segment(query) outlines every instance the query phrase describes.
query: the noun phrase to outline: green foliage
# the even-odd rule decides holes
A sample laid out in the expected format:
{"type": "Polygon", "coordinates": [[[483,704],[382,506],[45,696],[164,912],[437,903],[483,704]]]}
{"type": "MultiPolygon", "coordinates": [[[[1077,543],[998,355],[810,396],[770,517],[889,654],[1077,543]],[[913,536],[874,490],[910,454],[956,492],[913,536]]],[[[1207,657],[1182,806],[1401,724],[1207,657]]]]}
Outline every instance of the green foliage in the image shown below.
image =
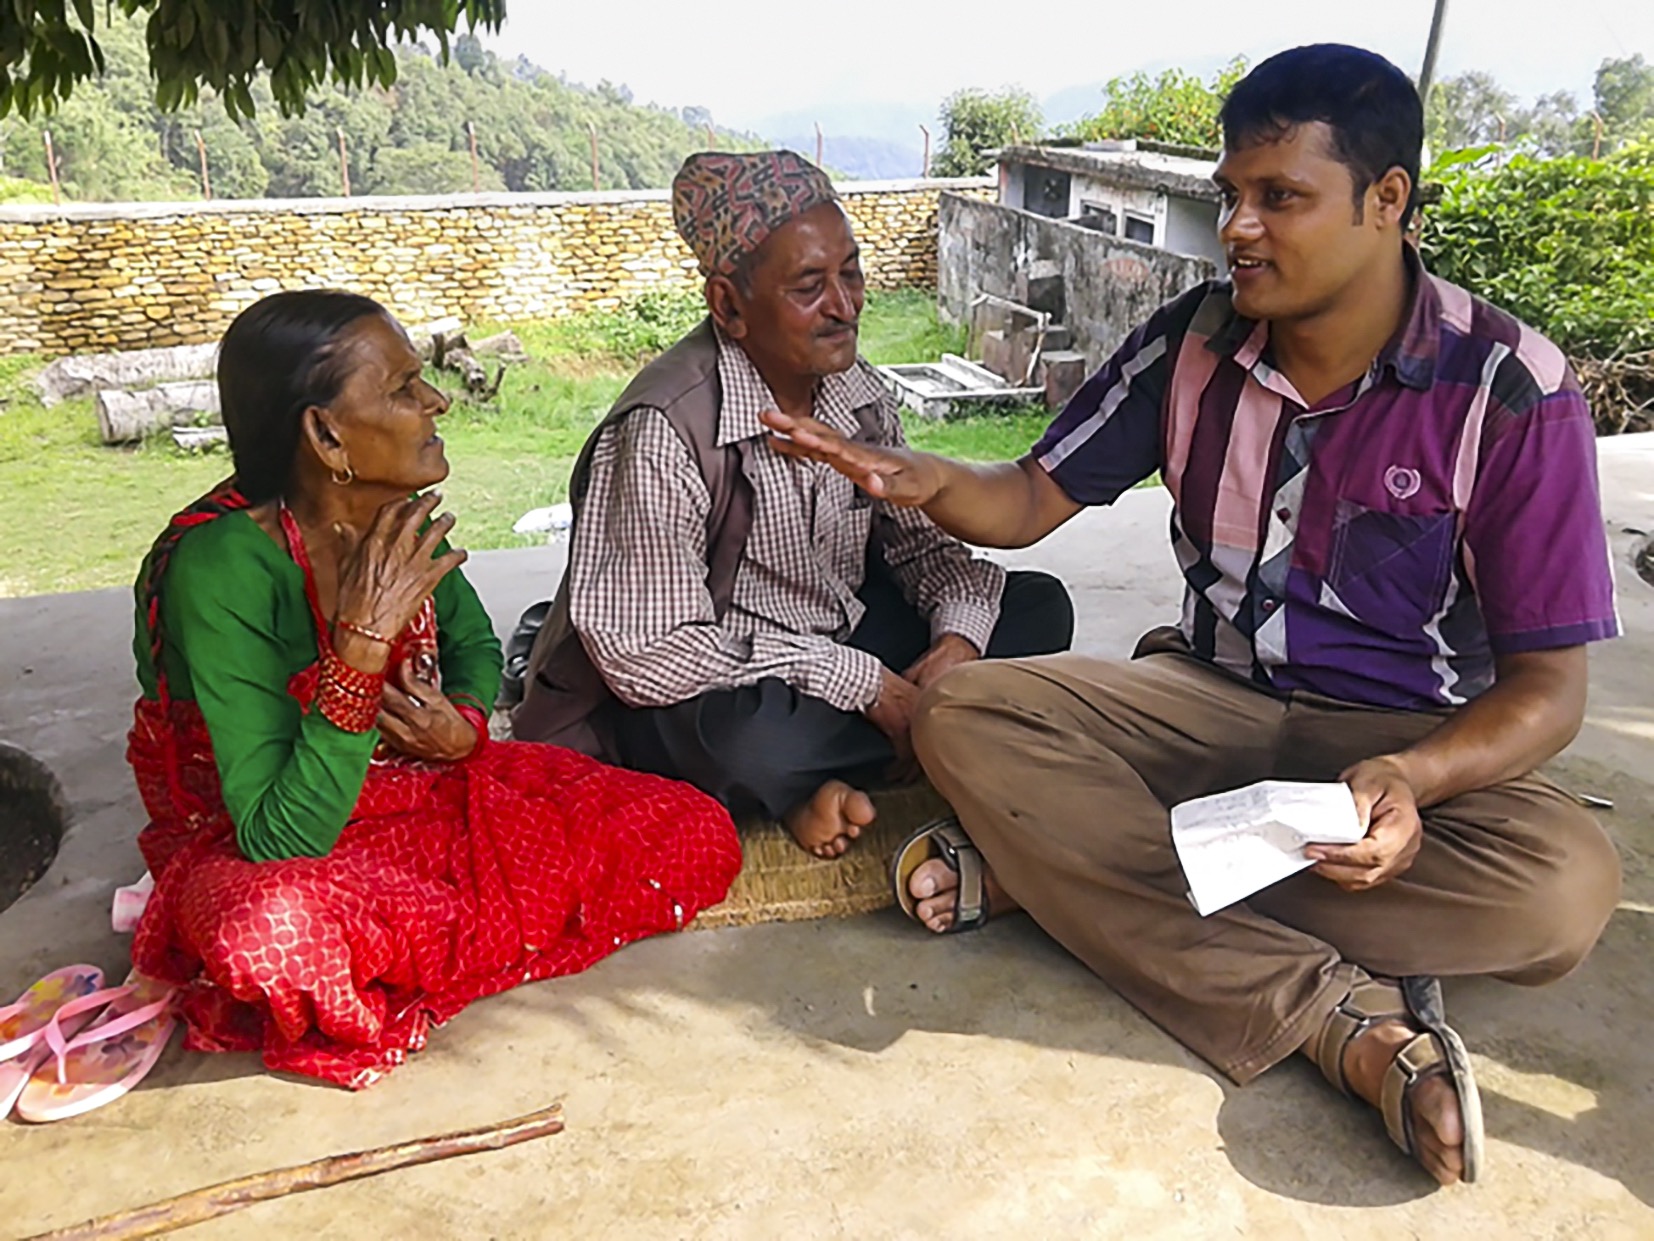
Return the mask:
{"type": "Polygon", "coordinates": [[[1013,143],[1037,141],[1043,128],[1043,116],[1033,97],[1025,90],[1010,88],[995,92],[971,88],[954,92],[942,103],[940,115],[944,136],[944,144],[932,168],[933,175],[948,177],[978,176],[988,171],[991,162],[984,153],[1013,143]]]}
{"type": "MultiPolygon", "coordinates": [[[[469,187],[472,181],[472,165],[468,154],[434,142],[422,142],[410,147],[382,146],[375,155],[367,178],[360,191],[369,194],[449,194],[458,186],[469,187]]],[[[477,188],[483,191],[498,191],[507,188],[498,172],[492,167],[478,168],[477,188]]]]}
{"type": "MultiPolygon", "coordinates": [[[[617,309],[588,312],[539,326],[532,341],[519,332],[529,350],[591,359],[610,359],[634,365],[663,351],[697,324],[706,314],[705,302],[697,289],[649,292],[617,309]]],[[[964,345],[964,329],[939,322],[930,292],[908,289],[870,293],[861,323],[860,351],[876,364],[938,359],[944,352],[960,352],[964,345]]]]}
{"type": "Polygon", "coordinates": [[[1223,145],[1217,116],[1230,89],[1248,70],[1246,58],[1238,56],[1206,82],[1178,68],[1168,69],[1155,78],[1143,72],[1111,79],[1103,88],[1104,103],[1101,111],[1064,129],[1068,135],[1088,141],[1108,139],[1144,138],[1173,144],[1212,149],[1223,145]]]}
{"type": "Polygon", "coordinates": [[[1426,140],[1431,151],[1447,152],[1500,143],[1535,154],[1554,156],[1592,153],[1593,125],[1570,92],[1559,91],[1539,97],[1531,107],[1525,107],[1487,71],[1470,71],[1441,80],[1433,87],[1426,111],[1426,140]]]}
{"type": "Polygon", "coordinates": [[[1593,140],[1593,125],[1570,92],[1560,91],[1539,97],[1531,107],[1522,106],[1516,96],[1485,71],[1471,71],[1441,80],[1433,87],[1426,111],[1426,138],[1431,151],[1447,152],[1497,143],[1544,156],[1590,154],[1593,140]]]}
{"type": "MultiPolygon", "coordinates": [[[[153,100],[143,28],[119,16],[99,31],[107,69],[39,124],[0,120],[0,158],[8,171],[38,182],[48,181],[41,129],[50,128],[66,197],[93,201],[168,200],[201,196],[199,134],[206,147],[212,193],[219,198],[332,196],[343,193],[338,136],[342,130],[353,194],[423,194],[469,192],[473,187],[468,121],[475,126],[479,164],[478,189],[515,191],[591,188],[588,121],[598,126],[601,182],[606,189],[666,186],[686,154],[707,144],[705,109],[685,109],[698,123],[667,110],[630,105],[623,87],[583,90],[522,60],[502,61],[469,35],[457,40],[454,60],[445,63],[417,45],[395,50],[396,82],[392,89],[329,87],[312,95],[303,114],[281,115],[269,80],[257,79],[250,88],[256,115],[233,120],[209,86],[195,102],[165,112],[153,100]]],[[[756,146],[750,137],[721,133],[714,140],[725,150],[756,146]]]]}
{"type": "Polygon", "coordinates": [[[9,204],[46,203],[53,201],[50,186],[22,178],[0,175],[0,205],[9,204]]]}
{"type": "Polygon", "coordinates": [[[647,293],[619,308],[586,313],[549,324],[542,339],[543,348],[584,358],[606,358],[632,364],[662,352],[692,328],[707,314],[700,292],[686,289],[647,293]]]}
{"type": "Polygon", "coordinates": [[[304,112],[309,92],[328,81],[353,87],[394,85],[398,67],[391,45],[434,34],[444,52],[462,19],[469,29],[497,30],[504,17],[504,0],[315,0],[278,4],[247,0],[73,0],[72,7],[62,0],[15,0],[0,10],[0,118],[14,110],[25,119],[69,100],[76,85],[100,75],[105,67],[104,31],[114,25],[116,13],[147,18],[148,62],[154,80],[153,101],[163,112],[196,102],[203,87],[210,87],[232,118],[254,114],[254,85],[265,82],[284,116],[304,112]]]}
{"type": "Polygon", "coordinates": [[[1545,333],[1571,356],[1601,359],[1654,347],[1654,151],[1635,148],[1600,162],[1581,157],[1544,159],[1519,154],[1500,167],[1486,167],[1487,149],[1444,157],[1427,175],[1443,187],[1442,200],[1428,210],[1421,244],[1432,271],[1482,296],[1545,333]]]}
{"type": "Polygon", "coordinates": [[[108,76],[95,88],[82,87],[40,128],[11,120],[5,122],[0,147],[5,168],[36,182],[49,182],[42,129],[50,131],[64,194],[69,199],[115,201],[177,197],[191,193],[189,179],[176,171],[162,155],[151,117],[142,33],[135,24],[123,22],[111,26],[106,39],[108,76]]]}

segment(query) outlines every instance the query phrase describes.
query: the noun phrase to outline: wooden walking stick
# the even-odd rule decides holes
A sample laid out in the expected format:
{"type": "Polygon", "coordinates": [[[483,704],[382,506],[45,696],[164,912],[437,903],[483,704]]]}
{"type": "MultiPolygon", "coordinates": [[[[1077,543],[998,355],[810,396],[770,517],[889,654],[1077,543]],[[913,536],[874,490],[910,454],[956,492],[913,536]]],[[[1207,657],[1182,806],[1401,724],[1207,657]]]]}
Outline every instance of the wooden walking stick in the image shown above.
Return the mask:
{"type": "Polygon", "coordinates": [[[325,1158],[303,1165],[266,1171],[32,1237],[26,1241],[125,1241],[158,1235],[210,1220],[259,1202],[455,1156],[500,1149],[564,1130],[560,1103],[501,1124],[414,1140],[406,1143],[325,1158]]]}

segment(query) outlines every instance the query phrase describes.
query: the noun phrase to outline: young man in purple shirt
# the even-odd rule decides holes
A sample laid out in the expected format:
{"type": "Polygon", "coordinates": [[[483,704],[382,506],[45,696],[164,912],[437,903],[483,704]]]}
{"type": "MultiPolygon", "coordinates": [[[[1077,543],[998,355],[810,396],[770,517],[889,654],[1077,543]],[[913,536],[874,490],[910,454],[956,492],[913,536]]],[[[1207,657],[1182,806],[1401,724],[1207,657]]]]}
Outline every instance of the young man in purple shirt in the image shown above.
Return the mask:
{"type": "Polygon", "coordinates": [[[831,463],[878,498],[922,508],[945,530],[977,545],[1032,544],[1087,506],[1108,503],[1158,469],[1175,502],[1170,535],[1187,587],[1181,624],[1146,636],[1131,663],[1068,656],[961,667],[928,692],[914,725],[916,751],[963,826],[941,829],[903,894],[936,932],[1020,906],[1125,997],[1240,1084],[1299,1050],[1337,1086],[1380,1109],[1392,1138],[1444,1185],[1478,1173],[1481,1113],[1464,1046],[1444,1020],[1435,976],[1485,974],[1532,986],[1566,975],[1593,947],[1619,897],[1619,861],[1605,833],[1573,800],[1533,772],[1572,740],[1584,718],[1587,643],[1618,634],[1589,411],[1563,355],[1529,327],[1426,272],[1405,234],[1416,204],[1423,112],[1413,84],[1387,60],[1353,48],[1325,45],[1289,50],[1258,65],[1225,102],[1221,234],[1232,278],[1198,287],[1155,313],[1083,388],[1024,460],[987,467],[853,444],[813,421],[768,415],[786,450],[831,463]],[[1359,844],[1309,848],[1315,867],[1204,919],[1190,906],[1168,829],[1170,805],[1265,778],[1347,782],[1367,830],[1359,844]]]}

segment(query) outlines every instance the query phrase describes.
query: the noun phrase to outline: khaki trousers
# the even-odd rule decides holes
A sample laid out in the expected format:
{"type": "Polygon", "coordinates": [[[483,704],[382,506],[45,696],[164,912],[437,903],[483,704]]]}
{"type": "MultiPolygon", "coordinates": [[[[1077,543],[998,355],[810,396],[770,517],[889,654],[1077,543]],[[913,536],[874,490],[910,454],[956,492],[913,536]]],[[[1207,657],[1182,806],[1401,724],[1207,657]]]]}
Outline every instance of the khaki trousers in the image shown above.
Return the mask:
{"type": "Polygon", "coordinates": [[[913,737],[924,768],[1006,889],[1043,928],[1148,1017],[1240,1084],[1297,1050],[1346,994],[1356,965],[1380,975],[1490,975],[1532,986],[1570,972],[1595,944],[1618,901],[1621,869],[1613,844],[1593,818],[1543,777],[1531,776],[1452,799],[1425,812],[1423,846],[1408,871],[1378,888],[1353,895],[1306,871],[1208,918],[1194,912],[1170,837],[1168,808],[1180,801],[1264,779],[1330,780],[1357,761],[1413,744],[1440,723],[1443,715],[1380,710],[1303,695],[1277,699],[1187,654],[1154,653],[1127,664],[1073,655],[969,664],[946,677],[922,702],[913,737]]]}

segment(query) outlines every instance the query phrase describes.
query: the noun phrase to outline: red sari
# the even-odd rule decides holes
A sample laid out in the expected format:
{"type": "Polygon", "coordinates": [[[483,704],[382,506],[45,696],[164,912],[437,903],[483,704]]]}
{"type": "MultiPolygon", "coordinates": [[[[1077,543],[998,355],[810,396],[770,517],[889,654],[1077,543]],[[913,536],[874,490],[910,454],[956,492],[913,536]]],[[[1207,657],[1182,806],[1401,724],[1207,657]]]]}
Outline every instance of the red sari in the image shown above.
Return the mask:
{"type": "MultiPolygon", "coordinates": [[[[424,1046],[429,1031],[475,1000],[523,983],[580,971],[628,942],[681,927],[724,895],[741,865],[738,838],[725,809],[687,784],[610,767],[572,751],[531,743],[486,742],[467,760],[446,764],[398,757],[373,762],[349,822],[327,856],[254,863],[241,855],[221,796],[211,740],[194,702],[168,700],[163,684],[159,699],[139,699],[127,752],[150,820],[138,841],[156,884],[133,941],[133,962],[140,973],[182,985],[188,1048],[262,1052],[266,1066],[361,1089],[424,1046]]],[[[315,675],[307,669],[287,687],[308,706],[315,675]]]]}

